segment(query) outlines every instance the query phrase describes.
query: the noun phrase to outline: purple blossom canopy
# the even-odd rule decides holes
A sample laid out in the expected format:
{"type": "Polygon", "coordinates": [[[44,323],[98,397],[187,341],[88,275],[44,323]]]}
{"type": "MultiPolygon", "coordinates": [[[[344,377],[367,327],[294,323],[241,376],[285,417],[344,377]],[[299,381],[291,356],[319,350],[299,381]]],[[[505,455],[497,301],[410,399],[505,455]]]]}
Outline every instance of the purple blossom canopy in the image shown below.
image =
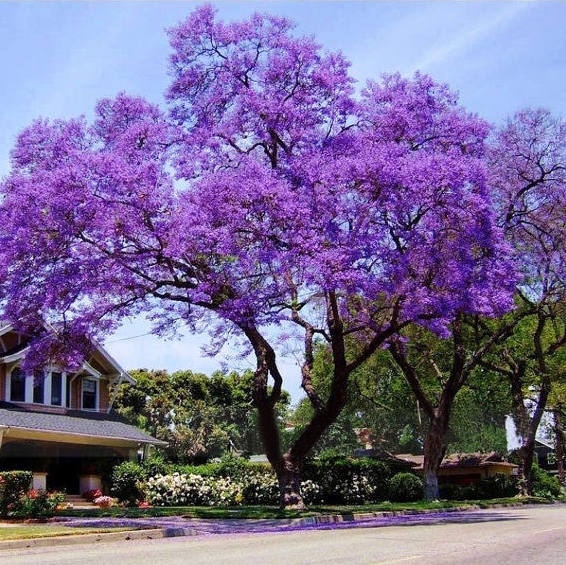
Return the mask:
{"type": "Polygon", "coordinates": [[[518,111],[495,135],[489,155],[492,192],[498,215],[498,221],[513,249],[513,257],[521,272],[521,292],[526,299],[543,303],[563,299],[566,293],[566,124],[563,120],[555,118],[545,109],[518,111]]]}
{"type": "Polygon", "coordinates": [[[12,154],[12,173],[2,182],[0,276],[5,317],[23,324],[65,322],[67,363],[84,355],[78,335],[98,336],[115,328],[124,317],[148,312],[158,331],[173,331],[181,324],[220,322],[220,328],[293,324],[299,307],[309,322],[324,333],[326,294],[335,293],[345,325],[365,338],[405,321],[417,321],[444,335],[457,312],[497,316],[510,307],[516,276],[490,202],[485,155],[488,124],[459,106],[455,93],[423,74],[409,79],[392,74],[369,84],[356,99],[346,59],[339,53],[326,53],[310,38],[294,38],[290,21],[256,14],[247,21],[229,24],[216,21],[212,7],[202,7],[169,33],[173,50],[167,114],[142,99],[123,94],[98,103],[92,125],[81,119],[65,121],[38,120],[21,133],[12,154]]]}

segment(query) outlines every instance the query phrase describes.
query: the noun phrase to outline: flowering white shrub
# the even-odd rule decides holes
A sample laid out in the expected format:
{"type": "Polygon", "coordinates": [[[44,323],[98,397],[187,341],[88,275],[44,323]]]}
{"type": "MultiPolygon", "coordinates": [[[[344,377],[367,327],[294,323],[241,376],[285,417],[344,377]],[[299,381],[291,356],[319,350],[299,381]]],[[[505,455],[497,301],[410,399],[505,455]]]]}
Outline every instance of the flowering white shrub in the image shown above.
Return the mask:
{"type": "Polygon", "coordinates": [[[305,474],[314,480],[321,488],[320,501],[329,504],[359,504],[369,502],[377,502],[387,499],[389,492],[388,485],[389,469],[384,465],[377,462],[373,463],[343,460],[339,461],[326,461],[314,462],[306,469],[305,474]]]}
{"type": "Polygon", "coordinates": [[[278,480],[274,474],[264,473],[260,474],[250,474],[242,479],[244,500],[246,504],[269,505],[277,504],[279,495],[279,491],[278,480]]]}
{"type": "Polygon", "coordinates": [[[212,487],[211,500],[211,505],[226,506],[233,506],[242,504],[243,500],[243,487],[241,483],[235,482],[228,478],[221,477],[217,478],[209,478],[211,489],[212,487]]]}
{"type": "MultiPolygon", "coordinates": [[[[199,475],[174,473],[173,475],[158,475],[149,479],[147,483],[148,500],[151,504],[159,506],[233,506],[241,504],[252,504],[277,505],[279,498],[279,491],[277,478],[273,474],[265,473],[248,473],[237,479],[232,479],[228,477],[204,477],[199,475]]],[[[321,488],[314,481],[307,480],[302,483],[302,493],[307,503],[320,501],[321,488]]]]}
{"type": "Polygon", "coordinates": [[[322,491],[321,486],[311,480],[304,480],[301,484],[301,494],[306,504],[318,503],[322,502],[322,491]]]}
{"type": "Polygon", "coordinates": [[[154,505],[163,506],[179,506],[184,505],[207,506],[213,504],[213,490],[209,478],[194,474],[182,475],[178,473],[163,476],[159,475],[149,478],[147,484],[148,501],[154,505]]]}

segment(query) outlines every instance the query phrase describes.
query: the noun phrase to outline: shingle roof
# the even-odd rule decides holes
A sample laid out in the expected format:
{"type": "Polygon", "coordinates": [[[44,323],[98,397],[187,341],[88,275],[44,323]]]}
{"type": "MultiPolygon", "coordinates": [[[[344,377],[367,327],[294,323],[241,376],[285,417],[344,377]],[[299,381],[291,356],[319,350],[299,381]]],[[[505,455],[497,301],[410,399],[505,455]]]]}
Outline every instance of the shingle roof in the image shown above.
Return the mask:
{"type": "Polygon", "coordinates": [[[64,413],[57,413],[45,412],[38,409],[0,401],[0,426],[7,426],[11,428],[27,429],[103,438],[122,439],[156,445],[165,444],[126,422],[122,417],[115,413],[102,413],[68,410],[64,413]]]}
{"type": "Polygon", "coordinates": [[[29,345],[26,341],[22,341],[21,343],[9,349],[2,353],[2,355],[0,358],[1,361],[4,357],[7,357],[16,353],[18,353],[26,349],[29,345]]]}
{"type": "MultiPolygon", "coordinates": [[[[491,466],[495,465],[499,466],[518,467],[516,465],[503,461],[502,456],[494,451],[489,453],[472,453],[452,454],[445,456],[439,468],[443,469],[459,467],[476,467],[491,466]]],[[[422,455],[399,454],[394,456],[413,465],[415,470],[422,470],[423,466],[424,456],[422,455]]]]}

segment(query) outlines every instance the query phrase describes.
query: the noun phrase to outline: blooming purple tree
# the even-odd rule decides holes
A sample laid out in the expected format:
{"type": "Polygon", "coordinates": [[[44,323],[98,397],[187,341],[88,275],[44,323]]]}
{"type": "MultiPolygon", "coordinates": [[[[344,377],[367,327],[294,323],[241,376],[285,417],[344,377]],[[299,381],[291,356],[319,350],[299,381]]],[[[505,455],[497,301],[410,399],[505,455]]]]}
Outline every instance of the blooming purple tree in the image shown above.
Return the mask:
{"type": "Polygon", "coordinates": [[[13,170],[2,185],[0,275],[4,314],[21,326],[34,327],[43,319],[58,331],[37,336],[28,364],[38,363],[50,354],[70,366],[87,355],[84,336],[95,337],[115,328],[125,316],[147,313],[159,334],[175,334],[180,325],[211,330],[215,346],[232,336],[256,355],[254,393],[266,455],[277,473],[283,506],[303,506],[300,490],[301,467],[310,450],[344,407],[349,375],[386,341],[412,322],[444,335],[457,312],[493,315],[509,306],[509,270],[499,246],[499,232],[493,220],[482,159],[488,128],[482,120],[464,111],[448,88],[418,74],[411,81],[394,74],[368,86],[358,100],[354,96],[347,63],[339,53],[326,53],[310,38],[294,38],[287,19],[258,15],[232,25],[216,21],[211,7],[202,7],[169,32],[173,49],[169,118],[143,100],[122,95],[99,103],[91,126],[83,120],[35,122],[20,135],[12,155],[13,170]],[[283,387],[277,359],[278,340],[291,337],[302,343],[301,384],[315,410],[312,419],[288,451],[282,452],[274,408],[283,387]],[[332,352],[332,382],[328,396],[319,395],[310,377],[316,339],[327,342],[332,352]]]}
{"type": "MultiPolygon", "coordinates": [[[[521,276],[517,289],[517,309],[513,316],[514,328],[493,354],[483,361],[484,367],[507,378],[510,382],[513,415],[519,439],[519,481],[521,494],[531,495],[531,472],[536,434],[555,383],[565,379],[564,354],[566,343],[566,223],[566,122],[552,116],[548,111],[540,109],[517,112],[496,134],[489,154],[492,186],[499,217],[498,221],[513,249],[513,258],[520,271],[521,276]]],[[[493,325],[482,322],[479,333],[485,335],[493,334],[493,325]]]]}

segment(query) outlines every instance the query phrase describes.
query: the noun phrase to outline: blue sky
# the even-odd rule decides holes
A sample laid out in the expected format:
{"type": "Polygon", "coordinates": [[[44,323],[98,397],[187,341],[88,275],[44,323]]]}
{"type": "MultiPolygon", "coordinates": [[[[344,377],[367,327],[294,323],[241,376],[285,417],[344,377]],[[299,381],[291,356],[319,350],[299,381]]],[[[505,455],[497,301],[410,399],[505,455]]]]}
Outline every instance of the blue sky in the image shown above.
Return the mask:
{"type": "MultiPolygon", "coordinates": [[[[566,115],[566,2],[234,2],[216,3],[221,18],[238,19],[260,10],[286,16],[297,22],[297,34],[313,34],[327,49],[340,49],[352,62],[352,75],[362,83],[385,72],[413,73],[417,69],[428,73],[459,91],[463,105],[495,123],[516,110],[530,106],[543,106],[562,116],[566,115]]],[[[9,151],[18,132],[37,116],[65,118],[81,114],[89,115],[97,99],[125,91],[160,103],[168,81],[167,72],[168,43],[164,30],[185,17],[199,2],[1,2],[0,9],[0,177],[9,172],[9,151]]],[[[224,362],[231,369],[253,367],[252,361],[237,359],[228,350],[219,358],[209,359],[199,351],[207,336],[185,336],[179,341],[164,341],[151,336],[123,339],[149,332],[149,326],[142,320],[132,320],[107,341],[107,348],[125,368],[146,367],[174,370],[184,368],[210,373],[224,362]]],[[[291,355],[283,361],[286,386],[296,401],[300,396],[298,369],[291,355]]]]}

